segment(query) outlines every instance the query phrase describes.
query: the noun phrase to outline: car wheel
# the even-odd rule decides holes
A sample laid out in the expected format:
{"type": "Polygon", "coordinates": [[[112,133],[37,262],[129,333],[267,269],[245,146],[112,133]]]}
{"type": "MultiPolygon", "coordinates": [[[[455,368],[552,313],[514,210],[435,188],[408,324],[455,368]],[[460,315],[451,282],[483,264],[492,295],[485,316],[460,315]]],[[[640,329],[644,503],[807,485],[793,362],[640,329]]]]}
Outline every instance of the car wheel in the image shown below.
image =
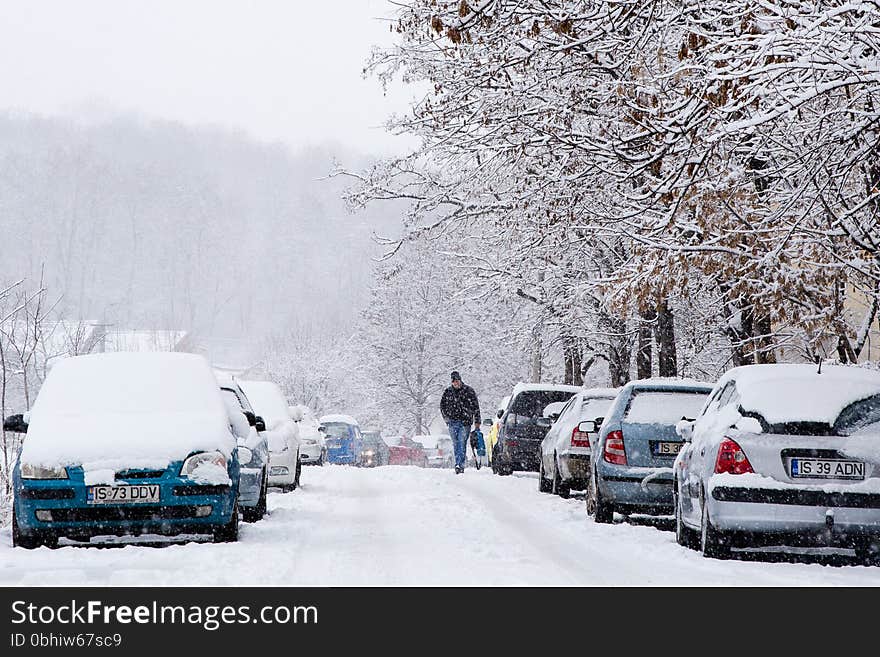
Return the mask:
{"type": "Polygon", "coordinates": [[[713,527],[708,516],[708,506],[704,501],[702,505],[700,540],[700,548],[705,558],[726,559],[730,556],[730,547],[725,543],[723,534],[713,527]]]}
{"type": "Polygon", "coordinates": [[[597,473],[594,471],[591,476],[586,499],[587,514],[593,517],[594,522],[602,524],[610,524],[613,520],[613,507],[604,500],[599,490],[597,480],[597,473]]]}
{"type": "Polygon", "coordinates": [[[880,541],[868,541],[859,543],[854,546],[857,560],[865,565],[880,566],[880,541]]]}
{"type": "Polygon", "coordinates": [[[680,496],[676,488],[673,492],[673,498],[675,522],[675,526],[676,540],[678,544],[689,549],[696,550],[699,542],[695,531],[685,525],[682,520],[682,515],[680,505],[680,496]]]}
{"type": "Polygon", "coordinates": [[[230,521],[226,524],[214,529],[213,534],[213,543],[235,542],[238,540],[239,530],[239,507],[236,500],[231,516],[230,521]]]}
{"type": "Polygon", "coordinates": [[[551,490],[551,482],[546,479],[545,476],[543,458],[540,458],[539,465],[539,469],[538,488],[539,492],[545,493],[549,493],[551,490]]]}
{"type": "Polygon", "coordinates": [[[34,534],[29,534],[22,532],[18,524],[14,508],[13,507],[12,524],[12,543],[13,547],[19,547],[25,549],[35,549],[39,547],[44,546],[51,548],[56,548],[58,543],[57,537],[34,534]]]}
{"type": "Polygon", "coordinates": [[[302,468],[302,464],[299,455],[297,455],[297,459],[296,464],[294,481],[291,486],[291,490],[295,490],[299,486],[300,482],[301,472],[302,468]]]}
{"type": "Polygon", "coordinates": [[[555,455],[554,456],[554,473],[552,487],[552,492],[564,499],[568,499],[570,496],[570,485],[568,482],[564,482],[561,477],[555,455]]]}

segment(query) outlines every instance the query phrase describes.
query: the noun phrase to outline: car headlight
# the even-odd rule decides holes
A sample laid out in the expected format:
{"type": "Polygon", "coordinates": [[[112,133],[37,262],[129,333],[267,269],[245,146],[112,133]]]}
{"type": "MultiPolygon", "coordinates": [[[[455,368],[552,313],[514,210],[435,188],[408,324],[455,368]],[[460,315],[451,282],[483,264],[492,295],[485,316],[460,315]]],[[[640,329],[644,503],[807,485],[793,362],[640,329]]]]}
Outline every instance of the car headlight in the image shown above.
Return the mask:
{"type": "Polygon", "coordinates": [[[191,476],[200,465],[207,463],[212,463],[226,470],[227,468],[227,460],[225,456],[219,452],[202,452],[189,456],[184,462],[180,471],[180,476],[191,476]]]}
{"type": "Polygon", "coordinates": [[[240,464],[245,465],[249,463],[253,460],[253,453],[251,449],[244,447],[238,446],[238,452],[239,460],[240,464]]]}
{"type": "Polygon", "coordinates": [[[22,479],[38,479],[42,480],[57,479],[68,479],[68,474],[65,467],[47,467],[40,465],[34,465],[25,463],[20,465],[20,471],[22,479]]]}

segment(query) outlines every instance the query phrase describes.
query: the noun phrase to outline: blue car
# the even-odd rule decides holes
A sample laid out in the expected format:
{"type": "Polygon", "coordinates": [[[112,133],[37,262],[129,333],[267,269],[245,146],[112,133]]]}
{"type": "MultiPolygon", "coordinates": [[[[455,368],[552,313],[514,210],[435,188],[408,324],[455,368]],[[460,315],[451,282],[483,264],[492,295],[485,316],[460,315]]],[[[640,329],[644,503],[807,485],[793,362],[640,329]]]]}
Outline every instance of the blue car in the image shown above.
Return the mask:
{"type": "Polygon", "coordinates": [[[332,464],[359,465],[363,443],[363,439],[357,421],[351,416],[335,414],[322,416],[319,420],[319,431],[324,433],[327,450],[327,461],[332,464]]]}
{"type": "Polygon", "coordinates": [[[661,378],[630,382],[620,390],[597,432],[589,432],[593,467],[586,496],[587,512],[598,523],[612,523],[614,513],[672,514],[673,508],[673,463],[684,442],[674,428],[681,419],[694,419],[700,412],[713,387],[695,381],[661,378]]]}
{"type": "Polygon", "coordinates": [[[200,356],[178,353],[118,353],[79,356],[62,360],[50,370],[31,411],[25,437],[13,471],[13,544],[24,548],[55,547],[61,537],[85,542],[96,536],[210,534],[216,543],[238,539],[238,501],[240,469],[237,446],[217,382],[207,362],[200,356]]]}

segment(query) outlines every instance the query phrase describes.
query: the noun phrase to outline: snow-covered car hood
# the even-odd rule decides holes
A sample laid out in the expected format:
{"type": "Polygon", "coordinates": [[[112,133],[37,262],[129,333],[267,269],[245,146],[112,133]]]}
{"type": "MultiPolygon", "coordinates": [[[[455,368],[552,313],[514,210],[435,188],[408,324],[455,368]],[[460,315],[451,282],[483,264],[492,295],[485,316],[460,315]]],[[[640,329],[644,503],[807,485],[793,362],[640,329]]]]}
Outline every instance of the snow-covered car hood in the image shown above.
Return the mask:
{"type": "Polygon", "coordinates": [[[90,415],[40,415],[33,417],[20,454],[20,462],[47,467],[81,465],[86,469],[163,468],[172,462],[184,459],[191,453],[201,451],[219,451],[230,458],[236,443],[228,427],[216,413],[179,412],[147,415],[127,413],[98,413],[90,415]]]}

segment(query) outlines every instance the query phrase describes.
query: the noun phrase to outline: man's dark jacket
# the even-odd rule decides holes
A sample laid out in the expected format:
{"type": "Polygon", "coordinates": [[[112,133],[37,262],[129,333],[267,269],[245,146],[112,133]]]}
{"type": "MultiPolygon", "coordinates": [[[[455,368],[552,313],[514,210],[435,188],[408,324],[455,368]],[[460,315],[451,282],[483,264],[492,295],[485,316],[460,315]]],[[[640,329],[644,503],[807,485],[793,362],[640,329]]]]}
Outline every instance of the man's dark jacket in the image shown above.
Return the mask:
{"type": "Polygon", "coordinates": [[[462,384],[461,388],[457,389],[451,385],[444,390],[440,405],[441,415],[446,423],[456,420],[466,424],[480,422],[480,409],[476,393],[470,386],[462,384]]]}

